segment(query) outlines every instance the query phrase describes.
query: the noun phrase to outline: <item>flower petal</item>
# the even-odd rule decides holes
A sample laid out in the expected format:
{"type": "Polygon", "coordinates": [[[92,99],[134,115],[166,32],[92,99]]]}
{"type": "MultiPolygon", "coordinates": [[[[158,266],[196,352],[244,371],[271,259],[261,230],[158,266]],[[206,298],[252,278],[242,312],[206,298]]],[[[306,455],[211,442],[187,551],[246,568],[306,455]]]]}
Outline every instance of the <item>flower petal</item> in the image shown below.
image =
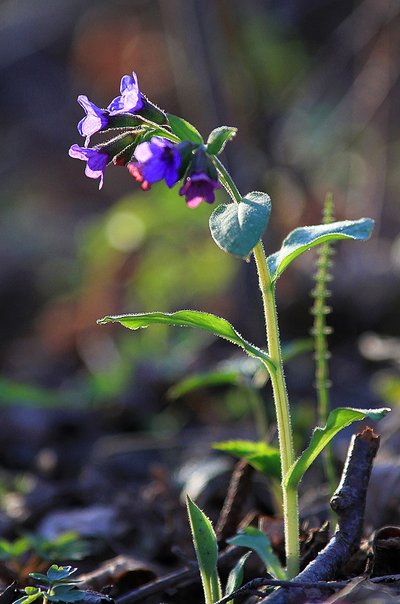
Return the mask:
{"type": "Polygon", "coordinates": [[[84,95],[80,95],[77,100],[79,104],[83,107],[87,115],[78,123],[78,130],[81,135],[86,137],[86,145],[89,145],[90,136],[104,128],[108,125],[108,117],[106,112],[98,107],[88,99],[88,97],[84,95]]]}
{"type": "Polygon", "coordinates": [[[179,170],[181,163],[181,158],[176,144],[162,137],[152,137],[151,141],[142,143],[137,146],[134,152],[135,159],[139,162],[141,171],[148,182],[153,183],[165,178],[167,185],[171,188],[179,179],[179,170]]]}
{"type": "Polygon", "coordinates": [[[144,105],[141,94],[139,89],[135,72],[132,72],[132,76],[124,75],[121,80],[120,89],[121,95],[115,98],[108,107],[111,115],[115,115],[119,113],[134,112],[140,110],[144,105]]]}
{"type": "Polygon", "coordinates": [[[75,144],[70,148],[69,153],[70,156],[87,162],[85,170],[86,176],[93,179],[100,178],[99,189],[103,186],[104,175],[104,171],[109,160],[109,158],[107,154],[98,149],[85,148],[75,144]]]}
{"type": "Polygon", "coordinates": [[[151,159],[153,156],[152,144],[149,142],[144,142],[139,144],[136,148],[134,152],[134,157],[141,163],[143,163],[151,159]]]}

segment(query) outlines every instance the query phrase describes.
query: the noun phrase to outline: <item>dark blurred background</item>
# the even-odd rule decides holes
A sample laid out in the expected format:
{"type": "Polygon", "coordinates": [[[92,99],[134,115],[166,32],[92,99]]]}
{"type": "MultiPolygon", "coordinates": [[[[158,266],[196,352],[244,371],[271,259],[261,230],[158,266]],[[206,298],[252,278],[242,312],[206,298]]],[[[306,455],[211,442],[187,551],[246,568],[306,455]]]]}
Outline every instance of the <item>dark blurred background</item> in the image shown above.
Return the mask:
{"type": "MultiPolygon", "coordinates": [[[[35,0],[3,0],[0,7],[0,123],[2,144],[0,246],[0,396],[2,405],[49,408],[103,409],[108,422],[124,420],[124,429],[174,429],[206,413],[195,399],[190,412],[167,407],[165,389],[188,372],[209,368],[224,355],[234,354],[230,347],[189,331],[148,330],[133,334],[116,327],[96,327],[96,319],[106,314],[192,307],[224,315],[248,338],[263,346],[263,322],[254,266],[226,256],[209,238],[207,222],[212,206],[189,211],[176,191],[157,185],[144,194],[123,168],[108,168],[103,189],[83,175],[84,165],[67,157],[69,146],[80,141],[75,125],[84,115],[75,98],[82,93],[102,107],[117,95],[121,75],[137,71],[141,90],[161,107],[193,122],[204,135],[220,124],[236,125],[240,130],[223,157],[242,191],[266,190],[272,198],[273,212],[265,243],[268,253],[275,251],[286,234],[296,226],[320,222],[325,193],[333,192],[337,219],[371,216],[377,222],[372,240],[363,244],[349,242],[336,246],[331,317],[334,333],[330,339],[335,359],[332,363],[333,403],[359,406],[396,401],[400,395],[399,377],[400,227],[400,115],[400,5],[397,0],[168,0],[35,0]]],[[[278,290],[283,340],[307,336],[312,320],[309,311],[315,255],[310,252],[282,277],[278,290]]],[[[312,355],[305,355],[287,371],[294,402],[313,400],[312,355]]],[[[27,421],[32,429],[32,419],[24,411],[16,422],[27,421]]],[[[207,411],[209,420],[219,415],[214,406],[207,411]]]]}

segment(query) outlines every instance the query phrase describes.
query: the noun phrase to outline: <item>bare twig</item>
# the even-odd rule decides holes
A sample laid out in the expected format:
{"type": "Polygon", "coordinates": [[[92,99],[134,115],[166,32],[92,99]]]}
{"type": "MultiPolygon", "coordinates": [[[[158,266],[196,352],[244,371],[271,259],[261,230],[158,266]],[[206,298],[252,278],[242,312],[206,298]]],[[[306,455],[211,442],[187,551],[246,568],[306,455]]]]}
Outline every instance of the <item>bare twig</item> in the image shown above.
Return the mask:
{"type": "MultiPolygon", "coordinates": [[[[259,587],[270,587],[301,588],[315,586],[313,587],[334,589],[346,586],[348,582],[336,582],[339,583],[338,587],[335,581],[332,586],[331,582],[319,582],[316,584],[304,583],[296,581],[279,580],[263,578],[257,578],[250,581],[238,589],[219,600],[216,604],[224,604],[227,602],[240,595],[249,594],[255,595],[255,593],[259,587]]],[[[267,595],[263,592],[258,592],[261,598],[267,595]]]]}
{"type": "MultiPolygon", "coordinates": [[[[306,584],[317,583],[334,578],[337,572],[359,546],[362,531],[367,489],[373,461],[379,447],[379,436],[374,433],[372,429],[367,428],[362,432],[353,437],[349,449],[341,481],[331,500],[331,506],[338,516],[338,529],[329,543],[318,555],[294,580],[306,584]]],[[[292,587],[285,589],[280,588],[268,597],[263,599],[259,604],[288,604],[292,603],[300,604],[310,599],[310,589],[306,589],[303,584],[302,588],[292,587]]]]}
{"type": "Polygon", "coordinates": [[[241,460],[236,463],[231,479],[223,506],[215,529],[219,542],[223,541],[227,538],[235,534],[237,528],[241,518],[242,509],[250,491],[250,485],[253,469],[245,460],[241,460]]]}
{"type": "MultiPolygon", "coordinates": [[[[290,581],[261,578],[257,578],[250,581],[238,589],[219,600],[216,604],[224,604],[236,596],[247,594],[254,594],[257,588],[264,586],[267,587],[303,588],[310,589],[310,588],[337,590],[347,587],[355,579],[339,581],[319,581],[314,583],[297,581],[297,580],[290,581]]],[[[364,577],[359,577],[364,581],[375,584],[400,582],[400,575],[387,575],[379,577],[375,577],[371,579],[367,579],[364,577]]],[[[265,596],[264,592],[262,595],[265,596]]]]}
{"type": "MultiPolygon", "coordinates": [[[[115,599],[115,604],[131,604],[135,602],[143,602],[145,598],[162,593],[166,590],[172,588],[176,589],[196,582],[200,582],[200,576],[197,563],[194,562],[191,568],[188,568],[171,573],[167,575],[131,591],[115,599]]],[[[230,565],[238,560],[243,553],[242,549],[237,547],[229,547],[224,552],[219,555],[218,563],[222,565],[230,565]]]]}
{"type": "Polygon", "coordinates": [[[10,604],[15,601],[15,600],[18,595],[18,593],[17,582],[15,581],[9,585],[0,595],[0,604],[10,604]]]}

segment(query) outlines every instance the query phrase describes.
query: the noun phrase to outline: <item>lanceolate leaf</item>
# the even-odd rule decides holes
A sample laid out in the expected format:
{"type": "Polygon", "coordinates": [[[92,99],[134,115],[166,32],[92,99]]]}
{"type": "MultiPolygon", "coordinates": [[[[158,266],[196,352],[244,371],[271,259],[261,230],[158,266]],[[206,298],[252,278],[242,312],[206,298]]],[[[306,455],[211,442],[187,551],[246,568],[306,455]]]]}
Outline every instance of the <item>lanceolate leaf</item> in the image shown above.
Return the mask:
{"type": "Polygon", "coordinates": [[[216,371],[192,375],[187,378],[182,380],[170,388],[167,394],[169,399],[176,399],[181,397],[192,391],[200,388],[204,388],[212,386],[231,385],[238,385],[241,381],[240,375],[238,372],[226,370],[219,370],[221,371],[216,371]]]}
{"type": "Polygon", "coordinates": [[[218,554],[217,539],[210,521],[198,506],[187,495],[187,507],[192,535],[197,558],[206,599],[207,601],[207,596],[212,596],[211,603],[221,598],[221,591],[219,583],[217,568],[218,554]]]}
{"type": "Polygon", "coordinates": [[[290,468],[285,478],[285,484],[287,488],[296,488],[303,476],[305,472],[325,447],[337,433],[354,422],[369,418],[376,421],[385,416],[391,410],[388,408],[366,409],[358,409],[344,407],[334,409],[329,415],[325,428],[317,427],[314,431],[309,445],[302,454],[290,468]]]}
{"type": "Polygon", "coordinates": [[[203,139],[201,135],[195,127],[191,124],[185,120],[179,117],[175,116],[171,114],[167,114],[168,121],[173,133],[177,136],[183,141],[188,141],[199,144],[203,144],[203,139]]]}
{"type": "Polygon", "coordinates": [[[230,323],[224,319],[212,314],[199,311],[182,310],[172,313],[155,312],[110,316],[98,320],[98,324],[105,324],[111,322],[116,322],[130,329],[134,330],[156,324],[164,324],[172,326],[189,327],[196,327],[208,331],[237,345],[242,348],[251,356],[261,360],[269,369],[274,369],[274,365],[267,353],[243,339],[230,323]]]}
{"type": "MultiPolygon", "coordinates": [[[[228,578],[225,590],[225,597],[229,595],[241,587],[243,580],[243,574],[244,576],[243,567],[251,552],[249,552],[242,556],[230,572],[228,578]]],[[[234,600],[231,600],[225,604],[234,604],[234,600]]]]}
{"type": "MultiPolygon", "coordinates": [[[[253,388],[262,388],[268,380],[269,374],[265,367],[261,366],[258,359],[252,358],[243,359],[243,357],[238,357],[219,365],[215,370],[207,372],[195,374],[183,379],[170,388],[167,393],[168,397],[172,399],[176,399],[196,389],[215,386],[230,386],[247,385],[253,388]]],[[[310,337],[309,339],[297,339],[282,345],[282,356],[284,362],[288,362],[300,354],[313,350],[313,342],[310,337]]]]}
{"type": "Polygon", "coordinates": [[[212,237],[218,246],[225,251],[241,258],[247,258],[255,246],[259,241],[265,230],[268,223],[271,209],[271,202],[269,196],[264,193],[255,191],[247,194],[239,203],[222,204],[218,206],[210,216],[209,224],[212,237]]]}
{"type": "Polygon", "coordinates": [[[373,220],[369,218],[364,218],[354,221],[345,221],[335,222],[328,224],[297,228],[290,233],[284,241],[280,250],[268,257],[268,264],[272,280],[275,281],[283,272],[297,257],[313,247],[322,243],[332,241],[344,239],[365,240],[370,237],[374,224],[373,220]]]}
{"type": "Polygon", "coordinates": [[[227,542],[233,545],[246,547],[255,551],[264,563],[268,572],[276,579],[281,580],[286,580],[286,573],[272,549],[271,542],[265,533],[254,527],[250,526],[238,532],[234,537],[227,539],[227,542]]]}
{"type": "Polygon", "coordinates": [[[217,155],[222,152],[227,142],[235,136],[237,132],[237,128],[233,127],[223,126],[215,129],[211,132],[208,138],[207,143],[207,152],[212,155],[217,155]]]}
{"type": "Polygon", "coordinates": [[[279,450],[266,444],[263,440],[258,442],[241,440],[233,440],[213,444],[213,448],[219,450],[229,453],[239,458],[244,459],[257,470],[271,477],[281,479],[281,467],[279,450]]]}

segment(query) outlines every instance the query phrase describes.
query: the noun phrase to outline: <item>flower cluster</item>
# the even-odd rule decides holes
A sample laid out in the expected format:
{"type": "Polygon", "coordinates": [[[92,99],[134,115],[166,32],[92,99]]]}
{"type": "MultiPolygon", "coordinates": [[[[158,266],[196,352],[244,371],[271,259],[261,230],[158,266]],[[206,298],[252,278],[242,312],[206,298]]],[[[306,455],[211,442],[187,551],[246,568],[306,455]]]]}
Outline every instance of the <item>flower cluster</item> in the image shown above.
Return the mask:
{"type": "MultiPolygon", "coordinates": [[[[78,96],[78,102],[87,114],[78,124],[78,131],[85,139],[85,146],[73,145],[68,152],[70,156],[86,162],[85,174],[90,178],[99,179],[99,189],[103,184],[105,168],[110,164],[125,166],[136,181],[140,183],[143,190],[148,190],[152,184],[162,180],[171,188],[178,182],[183,181],[178,194],[185,197],[188,207],[193,208],[203,202],[212,203],[215,198],[215,190],[221,187],[212,157],[197,131],[194,137],[189,129],[185,138],[185,129],[177,131],[171,126],[170,117],[149,101],[140,91],[136,75],[132,72],[132,76],[126,75],[121,78],[120,93],[104,110],[97,106],[84,95],[78,96]],[[89,148],[91,136],[108,131],[118,134],[114,138],[89,148]]],[[[184,122],[179,117],[174,121],[184,122]]]]}

